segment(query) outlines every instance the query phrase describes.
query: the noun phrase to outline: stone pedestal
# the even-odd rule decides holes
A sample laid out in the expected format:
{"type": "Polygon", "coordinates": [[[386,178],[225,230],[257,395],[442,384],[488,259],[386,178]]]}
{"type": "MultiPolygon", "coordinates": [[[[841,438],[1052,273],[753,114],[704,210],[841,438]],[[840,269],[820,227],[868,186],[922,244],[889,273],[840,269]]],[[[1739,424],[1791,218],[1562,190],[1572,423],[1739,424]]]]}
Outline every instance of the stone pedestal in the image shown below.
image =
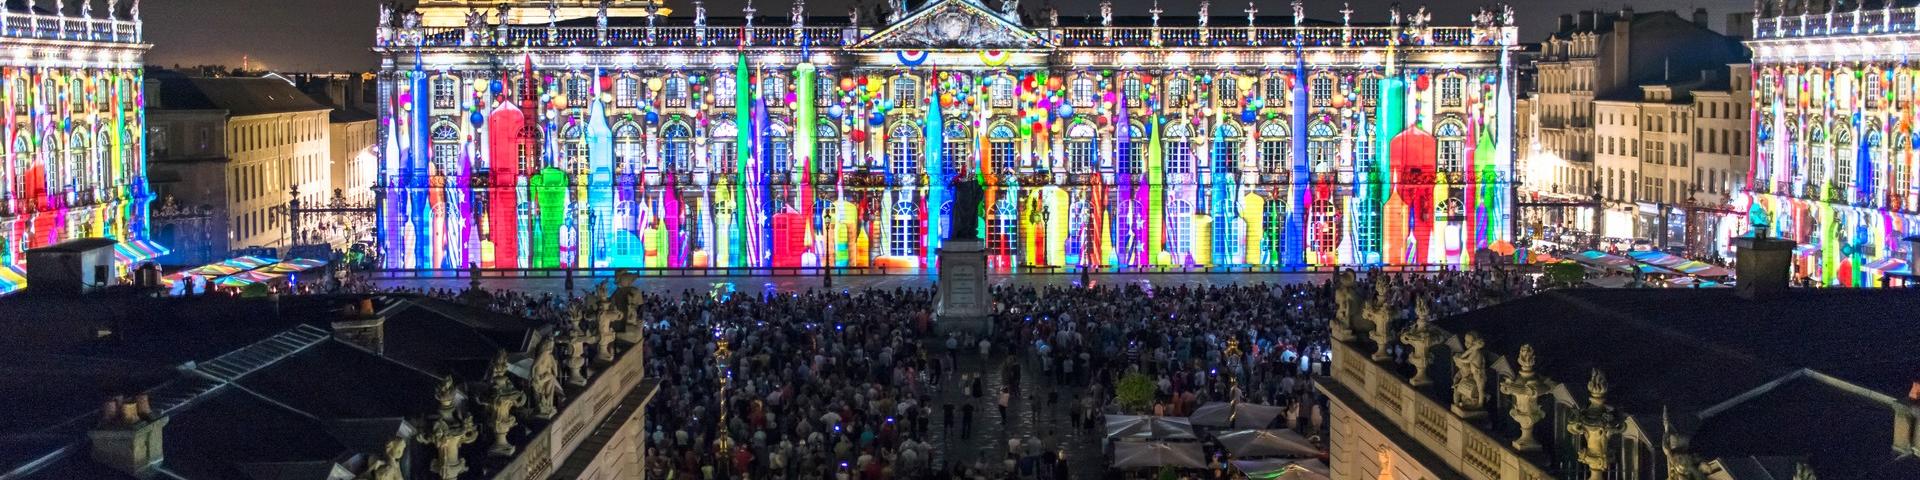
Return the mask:
{"type": "Polygon", "coordinates": [[[979,240],[947,240],[939,250],[937,259],[938,285],[936,315],[936,330],[941,336],[951,332],[972,333],[977,335],[986,334],[989,330],[993,302],[987,279],[986,244],[979,240]]]}
{"type": "Polygon", "coordinates": [[[1736,250],[1736,295],[1749,300],[1763,300],[1781,296],[1788,290],[1792,258],[1796,243],[1790,240],[1767,237],[1762,230],[1762,236],[1735,237],[1732,242],[1736,250]]]}

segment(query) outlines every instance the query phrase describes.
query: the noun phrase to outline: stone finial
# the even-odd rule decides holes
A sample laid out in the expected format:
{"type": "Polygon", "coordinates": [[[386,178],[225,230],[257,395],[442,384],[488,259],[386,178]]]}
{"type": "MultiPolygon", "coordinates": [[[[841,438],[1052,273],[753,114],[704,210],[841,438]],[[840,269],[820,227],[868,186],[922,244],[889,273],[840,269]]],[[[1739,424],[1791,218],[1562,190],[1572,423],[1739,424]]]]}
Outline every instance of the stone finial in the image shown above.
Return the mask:
{"type": "Polygon", "coordinates": [[[1531,451],[1539,449],[1541,445],[1534,439],[1534,425],[1547,415],[1538,404],[1538,397],[1548,394],[1557,384],[1549,380],[1536,376],[1534,372],[1536,361],[1535,352],[1531,345],[1522,345],[1517,359],[1520,369],[1518,375],[1502,382],[1500,386],[1501,393],[1512,396],[1514,401],[1509,413],[1520,428],[1520,436],[1511,443],[1514,449],[1521,451],[1531,451]]]}
{"type": "Polygon", "coordinates": [[[456,411],[454,415],[442,416],[433,419],[429,427],[415,435],[414,441],[433,446],[437,454],[431,465],[431,470],[440,476],[441,480],[457,480],[467,469],[465,461],[460,455],[461,446],[477,441],[479,433],[471,416],[456,411]]]}
{"type": "Polygon", "coordinates": [[[388,441],[380,455],[369,460],[365,472],[357,478],[361,480],[405,480],[405,466],[403,459],[407,442],[407,438],[403,436],[396,436],[388,441]]]}
{"type": "Polygon", "coordinates": [[[1427,370],[1431,362],[1429,351],[1432,346],[1440,341],[1442,333],[1430,323],[1430,302],[1423,300],[1415,301],[1416,321],[1414,325],[1401,333],[1400,338],[1402,343],[1411,347],[1412,351],[1409,361],[1415,368],[1415,372],[1410,380],[1410,385],[1423,386],[1432,383],[1427,374],[1427,370]]]}
{"type": "Polygon", "coordinates": [[[512,383],[507,352],[502,349],[495,357],[488,376],[489,382],[489,390],[481,400],[487,409],[490,430],[494,436],[493,444],[489,448],[489,455],[501,457],[511,457],[517,450],[507,439],[508,434],[517,423],[514,411],[526,404],[525,394],[517,389],[512,383]]]}
{"type": "Polygon", "coordinates": [[[533,393],[533,408],[534,416],[541,419],[552,419],[557,413],[557,405],[560,400],[561,388],[558,376],[558,360],[556,351],[556,341],[554,337],[549,336],[542,339],[534,351],[531,366],[531,389],[533,393]]]}
{"type": "Polygon", "coordinates": [[[1483,407],[1485,402],[1486,363],[1483,355],[1484,342],[1476,333],[1468,332],[1462,338],[1462,351],[1453,355],[1454,370],[1452,392],[1452,411],[1458,416],[1471,419],[1484,415],[1483,407]]]}
{"type": "Polygon", "coordinates": [[[1624,428],[1623,418],[1604,402],[1608,386],[1604,373],[1598,369],[1594,369],[1588,384],[1589,396],[1589,406],[1575,412],[1572,418],[1567,421],[1568,433],[1581,437],[1584,441],[1578,455],[1579,461],[1588,466],[1590,480],[1602,480],[1610,467],[1610,444],[1612,437],[1624,428]]]}

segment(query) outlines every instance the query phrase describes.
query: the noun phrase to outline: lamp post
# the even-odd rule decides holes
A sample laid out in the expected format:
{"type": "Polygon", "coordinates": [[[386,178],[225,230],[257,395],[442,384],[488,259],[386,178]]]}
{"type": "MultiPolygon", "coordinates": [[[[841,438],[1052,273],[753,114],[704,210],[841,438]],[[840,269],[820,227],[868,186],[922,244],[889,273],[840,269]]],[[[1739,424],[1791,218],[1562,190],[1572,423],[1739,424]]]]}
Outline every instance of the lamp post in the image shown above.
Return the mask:
{"type": "MultiPolygon", "coordinates": [[[[716,347],[714,354],[715,359],[716,377],[718,384],[719,403],[718,414],[716,418],[720,433],[715,440],[716,451],[726,455],[734,443],[727,422],[729,407],[729,382],[731,374],[729,363],[731,352],[724,328],[716,326],[713,330],[716,347]]],[[[728,459],[722,458],[718,461],[723,465],[729,464],[728,459]]]]}

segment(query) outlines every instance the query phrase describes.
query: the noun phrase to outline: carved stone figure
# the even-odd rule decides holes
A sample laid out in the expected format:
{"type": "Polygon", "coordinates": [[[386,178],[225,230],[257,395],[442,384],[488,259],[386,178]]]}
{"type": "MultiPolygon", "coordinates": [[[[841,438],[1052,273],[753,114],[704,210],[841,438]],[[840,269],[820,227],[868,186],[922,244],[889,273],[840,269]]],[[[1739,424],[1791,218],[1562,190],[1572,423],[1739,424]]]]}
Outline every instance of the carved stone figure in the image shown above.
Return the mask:
{"type": "MultiPolygon", "coordinates": [[[[390,0],[380,2],[377,22],[376,35],[376,44],[384,44],[388,42],[392,39],[392,27],[394,19],[394,6],[390,0]]],[[[136,19],[138,16],[138,9],[139,1],[135,0],[132,13],[136,19]]]]}
{"type": "Polygon", "coordinates": [[[1485,345],[1484,341],[1475,333],[1469,332],[1462,337],[1462,351],[1453,355],[1454,372],[1452,390],[1452,409],[1455,414],[1463,418],[1477,418],[1484,414],[1483,408],[1485,400],[1486,363],[1482,351],[1485,345]]]}
{"type": "Polygon", "coordinates": [[[407,440],[404,436],[396,436],[388,441],[381,455],[368,461],[368,465],[364,473],[355,478],[361,480],[404,480],[404,465],[402,461],[405,451],[407,440]]]}
{"type": "Polygon", "coordinates": [[[694,24],[697,28],[704,29],[707,25],[707,13],[703,1],[696,0],[694,10],[694,24]]]}
{"type": "Polygon", "coordinates": [[[1389,287],[1386,281],[1380,280],[1375,283],[1375,297],[1366,307],[1364,314],[1369,325],[1369,337],[1376,343],[1376,349],[1371,358],[1376,361],[1384,361],[1392,358],[1387,349],[1392,338],[1390,334],[1392,310],[1389,287]]]}
{"type": "Polygon", "coordinates": [[[615,287],[612,299],[613,305],[622,315],[622,321],[630,328],[637,327],[639,323],[637,312],[644,300],[644,293],[633,284],[639,279],[639,275],[630,271],[623,271],[615,273],[615,287]]]}
{"type": "Polygon", "coordinates": [[[790,11],[790,20],[794,29],[798,30],[804,28],[805,4],[805,0],[797,0],[793,2],[790,11]]]}
{"type": "Polygon", "coordinates": [[[848,8],[848,12],[849,24],[857,28],[861,25],[860,22],[861,18],[860,17],[861,6],[857,4],[848,8]]]}
{"type": "Polygon", "coordinates": [[[568,383],[578,386],[584,386],[588,384],[584,368],[586,361],[584,357],[584,345],[591,336],[577,327],[580,323],[576,322],[559,334],[557,340],[568,345],[568,358],[566,362],[568,369],[568,383]]]}
{"type": "Polygon", "coordinates": [[[1210,16],[1210,0],[1201,0],[1197,14],[1198,26],[1203,29],[1207,28],[1210,16]]]}
{"type": "Polygon", "coordinates": [[[1603,480],[1610,466],[1610,451],[1609,444],[1614,436],[1624,429],[1624,421],[1620,414],[1606,404],[1606,395],[1609,388],[1604,373],[1594,368],[1588,384],[1589,406],[1577,411],[1567,424],[1568,433],[1582,438],[1583,444],[1577,459],[1588,467],[1590,480],[1603,480]]]}
{"type": "Polygon", "coordinates": [[[1020,20],[1020,4],[1019,0],[1003,0],[1001,4],[1001,13],[1003,17],[1012,22],[1018,23],[1020,20]]]}
{"type": "Polygon", "coordinates": [[[1537,450],[1542,446],[1534,439],[1533,425],[1546,417],[1538,402],[1538,397],[1549,393],[1556,383],[1537,376],[1534,371],[1536,361],[1534,349],[1529,345],[1522,345],[1517,359],[1520,369],[1518,375],[1503,382],[1500,386],[1500,391],[1514,398],[1513,406],[1508,412],[1520,428],[1520,436],[1512,442],[1513,448],[1522,452],[1537,450]]]}
{"type": "Polygon", "coordinates": [[[1057,8],[1048,8],[1048,24],[1050,28],[1057,28],[1059,25],[1059,17],[1057,8]]]}
{"type": "MultiPolygon", "coordinates": [[[[1515,17],[1515,12],[1511,5],[1503,3],[1501,5],[1502,15],[1502,25],[1506,27],[1511,27],[1514,25],[1515,17]]],[[[1892,1],[1887,4],[1892,6],[1892,1]]]]}
{"type": "Polygon", "coordinates": [[[494,436],[494,441],[488,451],[491,456],[508,457],[518,450],[507,441],[508,434],[517,423],[517,419],[512,412],[526,404],[525,394],[521,392],[513,385],[508,368],[508,353],[502,349],[495,358],[489,374],[489,389],[485,397],[481,399],[487,409],[490,429],[494,436]]]}
{"type": "Polygon", "coordinates": [[[466,32],[465,41],[467,45],[479,45],[484,44],[491,30],[487,26],[486,14],[476,9],[470,9],[466,16],[466,32]]]}
{"type": "Polygon", "coordinates": [[[613,328],[614,321],[620,318],[621,314],[611,308],[610,304],[602,303],[603,307],[594,315],[595,323],[594,337],[596,348],[596,360],[604,362],[610,362],[614,360],[613,344],[617,334],[613,328]]]}
{"type": "Polygon", "coordinates": [[[1343,270],[1336,273],[1334,295],[1335,312],[1334,316],[1329,322],[1332,339],[1339,341],[1350,341],[1354,339],[1353,320],[1358,314],[1358,287],[1356,279],[1357,274],[1350,270],[1343,270]]]}
{"type": "Polygon", "coordinates": [[[435,396],[438,406],[437,417],[450,417],[454,415],[457,408],[457,403],[459,396],[457,383],[451,375],[444,377],[436,390],[435,396]]]}
{"type": "Polygon", "coordinates": [[[1421,5],[1416,11],[1410,19],[1415,28],[1424,28],[1430,24],[1432,14],[1427,10],[1425,5],[1421,5]]]}
{"type": "Polygon", "coordinates": [[[437,454],[430,467],[443,480],[455,480],[468,469],[460,454],[461,445],[475,442],[479,435],[471,416],[463,415],[438,417],[428,428],[416,434],[415,441],[433,446],[437,454]]]}
{"type": "Polygon", "coordinates": [[[1426,372],[1430,364],[1429,351],[1432,345],[1438,342],[1442,333],[1430,324],[1431,311],[1430,302],[1422,300],[1415,302],[1416,323],[1401,334],[1400,341],[1412,348],[1409,361],[1415,368],[1415,372],[1409,383],[1415,386],[1423,386],[1432,383],[1426,372]]]}
{"type": "Polygon", "coordinates": [[[1102,0],[1099,5],[1101,18],[1101,25],[1104,27],[1112,27],[1113,8],[1110,0],[1102,0]]]}
{"type": "Polygon", "coordinates": [[[889,25],[897,23],[906,15],[906,7],[905,0],[888,0],[889,10],[887,21],[889,25]]]}
{"type": "Polygon", "coordinates": [[[1290,4],[1292,11],[1292,21],[1295,27],[1299,27],[1305,18],[1304,7],[1301,0],[1293,0],[1290,4]]]}
{"type": "Polygon", "coordinates": [[[978,229],[982,205],[985,195],[984,189],[977,182],[966,179],[961,179],[954,182],[954,194],[950,219],[948,240],[980,240],[978,229]]]}
{"type": "Polygon", "coordinates": [[[1700,480],[1702,476],[1698,468],[1698,460],[1691,451],[1690,442],[1690,435],[1678,431],[1663,410],[1663,424],[1664,438],[1662,444],[1666,467],[1666,475],[1665,480],[1700,480]]]}
{"type": "Polygon", "coordinates": [[[533,415],[541,419],[551,419],[557,412],[557,405],[560,400],[561,388],[559,379],[558,362],[554,338],[546,337],[539,343],[534,352],[530,368],[531,390],[533,394],[533,415]]]}

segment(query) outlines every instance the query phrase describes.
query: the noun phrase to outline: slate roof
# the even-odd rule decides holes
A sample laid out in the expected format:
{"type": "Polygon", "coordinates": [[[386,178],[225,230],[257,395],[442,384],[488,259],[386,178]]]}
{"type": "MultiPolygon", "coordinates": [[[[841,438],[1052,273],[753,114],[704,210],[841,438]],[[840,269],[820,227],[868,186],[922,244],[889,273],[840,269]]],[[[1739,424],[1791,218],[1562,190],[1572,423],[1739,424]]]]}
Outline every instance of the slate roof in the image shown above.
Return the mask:
{"type": "Polygon", "coordinates": [[[210,78],[200,77],[162,76],[156,78],[160,83],[160,110],[227,110],[231,116],[247,116],[297,112],[331,110],[328,106],[319,103],[284,80],[274,78],[228,77],[210,78]]]}

